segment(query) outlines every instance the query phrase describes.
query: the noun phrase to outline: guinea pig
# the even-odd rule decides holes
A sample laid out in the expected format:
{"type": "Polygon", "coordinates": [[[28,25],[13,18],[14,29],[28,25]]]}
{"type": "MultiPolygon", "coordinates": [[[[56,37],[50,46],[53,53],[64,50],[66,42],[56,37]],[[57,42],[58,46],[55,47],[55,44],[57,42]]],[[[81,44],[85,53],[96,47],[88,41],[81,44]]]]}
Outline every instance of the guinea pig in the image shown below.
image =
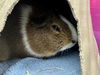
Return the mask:
{"type": "MultiPolygon", "coordinates": [[[[17,14],[19,15],[14,14],[17,12],[11,13],[13,14],[8,17],[8,20],[0,38],[2,37],[3,38],[6,40],[8,47],[7,45],[8,51],[7,49],[8,53],[7,55],[10,57],[6,57],[6,55],[4,60],[7,60],[8,58],[17,57],[25,57],[29,56],[41,58],[44,57],[48,57],[56,55],[59,52],[63,51],[72,47],[77,43],[77,34],[76,30],[72,24],[63,16],[62,15],[58,15],[55,13],[47,11],[45,11],[41,9],[31,6],[27,5],[23,5],[21,9],[21,11],[20,16],[18,12],[17,14]]],[[[0,49],[2,49],[1,47],[0,49]]],[[[3,56],[3,53],[2,54],[3,56]]]]}

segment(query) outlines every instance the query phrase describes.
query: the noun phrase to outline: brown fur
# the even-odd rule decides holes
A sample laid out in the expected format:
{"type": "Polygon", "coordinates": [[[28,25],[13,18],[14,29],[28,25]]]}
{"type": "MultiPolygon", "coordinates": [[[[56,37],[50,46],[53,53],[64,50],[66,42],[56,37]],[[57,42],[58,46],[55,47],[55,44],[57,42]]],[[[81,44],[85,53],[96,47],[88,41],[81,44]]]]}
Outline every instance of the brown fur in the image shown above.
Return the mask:
{"type": "MultiPolygon", "coordinates": [[[[51,56],[57,53],[58,51],[59,50],[64,46],[70,43],[71,41],[72,43],[72,37],[71,32],[67,24],[63,22],[60,18],[53,13],[46,13],[40,10],[36,9],[33,10],[35,10],[34,14],[33,11],[30,15],[26,30],[27,30],[28,40],[30,45],[34,52],[37,52],[35,53],[40,54],[44,56],[51,56]],[[41,18],[42,16],[43,21],[37,23],[33,21],[37,18],[39,18],[37,19],[41,18]],[[52,28],[52,25],[57,25],[58,28],[59,26],[60,31],[57,31],[52,28]]],[[[0,38],[0,53],[1,51],[0,56],[0,61],[6,60],[12,58],[17,57],[21,57],[32,56],[28,53],[27,53],[23,44],[21,32],[20,33],[21,27],[19,22],[20,20],[20,15],[19,11],[15,6],[15,8],[12,13],[8,18],[6,24],[6,25],[2,33],[1,32],[2,36],[0,38]],[[3,37],[4,41],[2,39],[3,37]],[[7,48],[4,48],[5,47],[7,48]]]]}
{"type": "MultiPolygon", "coordinates": [[[[27,26],[27,28],[28,40],[31,46],[34,51],[35,52],[39,54],[41,54],[45,56],[49,56],[54,54],[59,50],[65,45],[70,44],[68,43],[72,42],[71,33],[69,29],[68,25],[67,25],[57,16],[53,14],[49,14],[51,15],[46,16],[47,18],[42,23],[38,24],[31,24],[31,20],[30,22],[27,26]],[[57,30],[52,29],[52,25],[56,25],[60,28],[60,32],[56,31],[57,30]]],[[[44,14],[42,17],[45,17],[45,16],[44,14]]],[[[38,15],[37,17],[39,17],[38,15]]]]}

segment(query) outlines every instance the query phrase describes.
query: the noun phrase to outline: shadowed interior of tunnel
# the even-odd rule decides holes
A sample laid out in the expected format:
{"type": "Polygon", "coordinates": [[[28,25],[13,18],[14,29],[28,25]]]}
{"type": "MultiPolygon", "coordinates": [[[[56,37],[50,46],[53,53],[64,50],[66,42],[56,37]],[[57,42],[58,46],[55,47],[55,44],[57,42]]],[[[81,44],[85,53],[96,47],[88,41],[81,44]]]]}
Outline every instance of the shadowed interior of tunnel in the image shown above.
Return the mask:
{"type": "MultiPolygon", "coordinates": [[[[38,7],[38,8],[42,8],[44,10],[48,11],[52,11],[57,14],[59,15],[60,14],[66,17],[66,19],[67,19],[72,23],[76,30],[77,30],[77,21],[74,16],[76,16],[72,13],[74,13],[71,6],[69,2],[65,0],[27,0],[29,1],[25,0],[22,0],[18,3],[22,3],[23,5],[23,3],[28,4],[34,6],[34,5],[38,7]]],[[[69,50],[67,50],[63,52],[59,52],[57,55],[58,56],[64,54],[66,55],[66,53],[70,53],[74,51],[78,51],[79,49],[78,42],[76,45],[69,50]]]]}
{"type": "MultiPolygon", "coordinates": [[[[53,12],[58,15],[63,15],[71,24],[72,22],[72,24],[75,28],[77,32],[77,21],[74,16],[76,16],[72,14],[74,13],[69,2],[65,0],[20,0],[18,4],[16,5],[12,12],[13,13],[14,13],[16,9],[15,10],[16,7],[20,7],[22,4],[26,4],[30,5],[34,7],[34,6],[39,8],[45,11],[47,11],[50,12],[48,11],[53,12]]],[[[58,54],[56,55],[58,57],[59,56],[66,55],[66,52],[68,54],[72,52],[76,51],[80,52],[79,51],[78,41],[77,44],[73,47],[67,50],[60,52],[56,53],[58,54]]],[[[48,58],[55,57],[55,56],[54,56],[52,56],[48,58]]],[[[49,59],[45,57],[44,57],[44,59],[49,59]]]]}

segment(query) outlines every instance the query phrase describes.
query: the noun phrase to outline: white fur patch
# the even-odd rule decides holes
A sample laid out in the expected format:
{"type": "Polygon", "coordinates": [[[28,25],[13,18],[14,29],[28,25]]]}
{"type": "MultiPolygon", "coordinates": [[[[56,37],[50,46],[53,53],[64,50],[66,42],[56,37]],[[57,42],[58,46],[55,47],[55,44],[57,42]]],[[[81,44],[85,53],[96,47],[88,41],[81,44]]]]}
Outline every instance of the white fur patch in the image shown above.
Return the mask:
{"type": "Polygon", "coordinates": [[[74,27],[64,16],[60,15],[60,17],[68,26],[71,31],[72,36],[72,40],[76,41],[74,42],[76,43],[70,43],[67,45],[66,45],[62,48],[59,50],[62,51],[68,49],[74,46],[77,42],[78,38],[76,30],[74,27]]]}
{"type": "Polygon", "coordinates": [[[22,38],[25,49],[30,55],[35,56],[41,57],[41,55],[34,52],[35,51],[31,49],[33,48],[31,48],[29,42],[28,41],[26,27],[29,20],[30,13],[32,12],[32,7],[27,5],[26,5],[20,10],[22,10],[21,15],[21,22],[20,20],[21,24],[21,30],[22,38]]]}

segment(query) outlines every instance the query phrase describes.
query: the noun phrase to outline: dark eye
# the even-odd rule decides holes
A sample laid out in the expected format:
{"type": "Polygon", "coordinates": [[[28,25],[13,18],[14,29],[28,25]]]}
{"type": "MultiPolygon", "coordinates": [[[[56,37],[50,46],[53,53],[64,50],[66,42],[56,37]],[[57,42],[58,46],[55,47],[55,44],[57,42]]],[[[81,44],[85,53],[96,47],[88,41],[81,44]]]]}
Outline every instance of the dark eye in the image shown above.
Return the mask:
{"type": "Polygon", "coordinates": [[[57,31],[60,32],[60,27],[57,25],[52,25],[52,29],[57,31]]]}

